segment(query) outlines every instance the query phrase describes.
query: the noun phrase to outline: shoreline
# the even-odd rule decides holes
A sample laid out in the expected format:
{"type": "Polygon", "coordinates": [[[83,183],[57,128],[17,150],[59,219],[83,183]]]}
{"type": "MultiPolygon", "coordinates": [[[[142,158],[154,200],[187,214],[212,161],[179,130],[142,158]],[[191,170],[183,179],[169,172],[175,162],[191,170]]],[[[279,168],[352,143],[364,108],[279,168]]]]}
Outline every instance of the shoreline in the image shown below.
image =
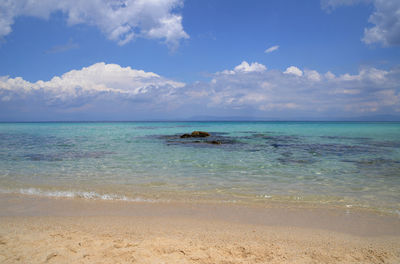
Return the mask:
{"type": "Polygon", "coordinates": [[[264,208],[226,204],[156,203],[109,201],[31,197],[16,195],[0,195],[0,262],[5,263],[51,263],[133,263],[283,263],[400,263],[400,217],[377,214],[360,210],[344,210],[332,208],[292,208],[276,207],[264,208]]]}
{"type": "Polygon", "coordinates": [[[316,228],[362,236],[396,235],[400,237],[400,217],[395,214],[391,214],[366,208],[352,207],[346,208],[328,205],[319,205],[303,203],[283,202],[272,202],[261,206],[257,204],[233,203],[198,201],[145,201],[140,200],[136,201],[110,200],[55,197],[49,197],[18,194],[0,194],[0,217],[77,217],[109,216],[140,217],[156,216],[161,217],[185,217],[204,220],[217,219],[221,221],[234,222],[242,224],[252,224],[270,226],[278,225],[305,228],[316,228]]]}
{"type": "Polygon", "coordinates": [[[28,187],[30,188],[8,189],[0,189],[0,197],[14,196],[32,198],[78,200],[105,201],[112,201],[130,203],[162,203],[220,205],[235,205],[247,207],[272,208],[293,208],[329,208],[341,210],[356,210],[369,212],[373,213],[400,217],[400,209],[387,205],[378,205],[364,204],[354,200],[352,201],[350,197],[343,197],[341,201],[328,200],[328,196],[314,197],[312,200],[302,196],[271,196],[267,195],[261,196],[224,197],[209,193],[205,194],[204,192],[196,193],[190,193],[171,191],[165,192],[160,195],[160,191],[138,189],[135,196],[130,197],[123,193],[119,192],[99,192],[91,190],[62,190],[52,189],[46,190],[36,187],[28,187]]]}

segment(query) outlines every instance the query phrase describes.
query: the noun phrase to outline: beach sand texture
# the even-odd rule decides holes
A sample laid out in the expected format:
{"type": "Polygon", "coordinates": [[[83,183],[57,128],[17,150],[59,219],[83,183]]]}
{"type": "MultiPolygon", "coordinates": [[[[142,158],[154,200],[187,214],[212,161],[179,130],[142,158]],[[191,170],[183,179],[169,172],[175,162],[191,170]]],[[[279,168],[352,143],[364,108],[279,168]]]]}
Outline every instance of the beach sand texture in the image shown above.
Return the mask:
{"type": "Polygon", "coordinates": [[[400,224],[398,219],[366,214],[351,214],[343,218],[343,213],[303,209],[283,211],[277,208],[263,209],[242,208],[233,206],[136,204],[128,203],[26,198],[15,197],[11,198],[2,198],[0,204],[1,209],[0,218],[0,263],[400,263],[400,224]],[[245,221],[251,215],[253,219],[260,219],[255,222],[245,221]],[[360,220],[360,224],[351,226],[350,222],[360,220]],[[313,224],[318,222],[324,224],[318,227],[313,224]],[[328,217],[332,220],[330,224],[325,221],[328,217]],[[298,221],[293,221],[293,217],[298,217],[298,221]],[[320,214],[322,221],[317,221],[320,214]]]}

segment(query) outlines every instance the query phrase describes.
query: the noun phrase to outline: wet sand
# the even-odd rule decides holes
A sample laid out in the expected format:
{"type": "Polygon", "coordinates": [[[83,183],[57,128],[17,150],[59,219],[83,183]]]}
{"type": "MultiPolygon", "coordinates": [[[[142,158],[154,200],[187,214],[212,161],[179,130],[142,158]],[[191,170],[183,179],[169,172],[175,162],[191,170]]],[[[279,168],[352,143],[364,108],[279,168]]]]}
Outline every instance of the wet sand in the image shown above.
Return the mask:
{"type": "Polygon", "coordinates": [[[352,209],[345,210],[332,208],[300,208],[277,205],[266,208],[247,206],[216,204],[172,203],[142,203],[107,201],[95,201],[79,199],[57,199],[12,195],[0,195],[0,263],[400,263],[400,220],[398,216],[379,215],[374,213],[352,209]]]}

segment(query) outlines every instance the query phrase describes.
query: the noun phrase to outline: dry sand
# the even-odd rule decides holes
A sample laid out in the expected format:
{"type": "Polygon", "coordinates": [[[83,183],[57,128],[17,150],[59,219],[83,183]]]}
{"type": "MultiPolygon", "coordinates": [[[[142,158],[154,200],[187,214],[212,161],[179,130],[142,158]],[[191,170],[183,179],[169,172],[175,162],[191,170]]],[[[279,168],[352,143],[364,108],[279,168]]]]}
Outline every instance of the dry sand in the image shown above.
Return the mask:
{"type": "Polygon", "coordinates": [[[0,263],[400,263],[400,221],[399,217],[378,215],[366,212],[352,210],[292,208],[283,207],[259,208],[225,205],[165,204],[155,204],[55,199],[0,195],[0,263]]]}

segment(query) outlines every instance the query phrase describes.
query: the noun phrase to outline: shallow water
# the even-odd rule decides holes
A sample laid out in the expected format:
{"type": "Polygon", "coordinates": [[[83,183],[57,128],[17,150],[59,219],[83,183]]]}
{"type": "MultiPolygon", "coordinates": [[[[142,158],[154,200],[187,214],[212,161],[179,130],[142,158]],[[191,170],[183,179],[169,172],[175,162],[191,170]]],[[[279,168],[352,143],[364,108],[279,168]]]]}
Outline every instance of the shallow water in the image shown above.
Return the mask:
{"type": "Polygon", "coordinates": [[[119,123],[0,123],[0,188],[2,192],[14,192],[23,194],[96,199],[147,200],[199,200],[223,202],[267,203],[273,201],[296,202],[336,205],[347,207],[368,207],[393,212],[400,212],[400,123],[350,123],[328,122],[123,122],[119,123]],[[201,129],[211,133],[211,137],[203,139],[180,139],[179,135],[201,129]],[[209,144],[213,140],[222,144],[209,144]]]}

